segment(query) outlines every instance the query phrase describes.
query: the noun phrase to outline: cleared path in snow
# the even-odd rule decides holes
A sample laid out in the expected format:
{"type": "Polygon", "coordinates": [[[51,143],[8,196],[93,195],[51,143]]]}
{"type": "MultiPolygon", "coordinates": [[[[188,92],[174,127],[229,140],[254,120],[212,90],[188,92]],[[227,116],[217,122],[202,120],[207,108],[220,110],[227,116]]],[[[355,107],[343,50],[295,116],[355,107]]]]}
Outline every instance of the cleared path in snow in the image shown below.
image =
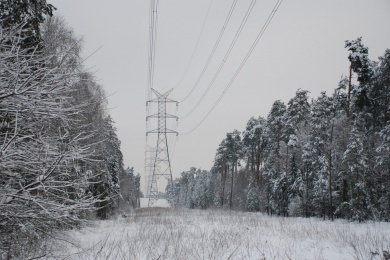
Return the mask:
{"type": "MultiPolygon", "coordinates": [[[[158,199],[153,205],[153,207],[158,207],[169,208],[170,206],[167,200],[165,199],[158,199]]],[[[148,200],[149,202],[148,198],[140,198],[140,208],[144,208],[148,207],[148,200]]]]}

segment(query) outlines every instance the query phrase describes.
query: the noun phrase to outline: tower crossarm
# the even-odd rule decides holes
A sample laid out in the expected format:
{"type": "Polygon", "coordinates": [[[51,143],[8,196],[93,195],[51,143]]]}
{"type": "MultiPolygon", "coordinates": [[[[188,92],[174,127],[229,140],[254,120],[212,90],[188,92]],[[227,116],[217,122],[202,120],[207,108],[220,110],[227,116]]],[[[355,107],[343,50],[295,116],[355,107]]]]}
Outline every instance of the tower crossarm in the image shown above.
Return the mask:
{"type": "MultiPolygon", "coordinates": [[[[177,120],[175,121],[178,121],[178,117],[167,113],[165,113],[165,118],[173,118],[177,120]]],[[[147,120],[150,118],[159,118],[159,114],[152,114],[154,115],[147,116],[146,119],[147,120]]]]}
{"type": "Polygon", "coordinates": [[[163,103],[176,103],[177,106],[179,102],[177,101],[176,101],[169,99],[153,99],[146,102],[147,106],[150,103],[160,103],[158,102],[163,103]]]}
{"type": "Polygon", "coordinates": [[[152,133],[153,134],[162,134],[160,133],[169,134],[174,134],[178,135],[178,132],[176,131],[171,130],[167,129],[163,132],[159,131],[159,129],[156,129],[149,131],[145,134],[147,135],[152,133]]]}

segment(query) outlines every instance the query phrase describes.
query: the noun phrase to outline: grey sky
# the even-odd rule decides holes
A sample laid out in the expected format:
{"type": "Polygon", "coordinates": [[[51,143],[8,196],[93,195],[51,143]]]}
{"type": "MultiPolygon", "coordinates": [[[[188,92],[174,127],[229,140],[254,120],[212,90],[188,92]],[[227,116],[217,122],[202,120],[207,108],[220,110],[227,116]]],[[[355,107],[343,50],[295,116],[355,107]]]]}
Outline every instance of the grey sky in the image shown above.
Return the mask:
{"type": "MultiPolygon", "coordinates": [[[[235,129],[243,131],[250,116],[266,116],[273,102],[278,99],[288,102],[298,88],[309,90],[311,98],[316,98],[321,91],[333,92],[342,75],[348,72],[347,52],[344,48],[344,41],[363,36],[363,43],[369,47],[370,58],[376,60],[390,45],[390,0],[328,0],[324,1],[306,0],[285,0],[243,69],[219,105],[200,127],[190,134],[180,136],[171,157],[174,177],[193,166],[208,170],[212,165],[216,149],[227,133],[235,129]]],[[[48,0],[59,10],[55,13],[61,15],[79,36],[84,36],[84,56],[88,56],[101,46],[100,50],[86,61],[86,66],[92,69],[109,96],[110,113],[116,123],[126,166],[135,166],[135,172],[144,173],[145,122],[145,107],[148,69],[149,1],[143,0],[48,0]]],[[[155,73],[155,88],[162,92],[175,87],[170,97],[180,101],[189,91],[201,72],[215,42],[233,0],[213,0],[208,19],[196,53],[182,84],[178,85],[192,54],[204,20],[210,0],[160,0],[158,22],[155,73]]],[[[197,110],[189,116],[179,121],[178,131],[182,133],[192,129],[203,117],[214,103],[227,84],[254,40],[277,0],[262,1],[258,0],[242,34],[214,85],[197,110]]],[[[222,59],[251,1],[239,0],[220,45],[202,80],[191,96],[179,106],[178,117],[188,113],[207,87],[222,59]]]]}

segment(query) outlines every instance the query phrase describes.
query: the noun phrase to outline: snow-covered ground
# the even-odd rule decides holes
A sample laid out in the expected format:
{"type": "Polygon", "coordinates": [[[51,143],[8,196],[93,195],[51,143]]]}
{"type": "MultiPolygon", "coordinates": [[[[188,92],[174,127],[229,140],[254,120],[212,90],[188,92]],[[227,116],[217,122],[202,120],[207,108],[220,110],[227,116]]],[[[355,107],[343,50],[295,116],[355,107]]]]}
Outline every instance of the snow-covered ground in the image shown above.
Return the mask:
{"type": "Polygon", "coordinates": [[[94,226],[84,230],[71,233],[77,240],[78,245],[66,246],[56,252],[54,259],[141,259],[224,259],[328,259],[382,259],[382,251],[390,251],[390,223],[353,223],[338,220],[334,222],[315,219],[272,217],[258,213],[248,213],[231,211],[174,209],[170,208],[144,208],[133,211],[127,218],[119,217],[115,220],[97,221],[94,226]]]}

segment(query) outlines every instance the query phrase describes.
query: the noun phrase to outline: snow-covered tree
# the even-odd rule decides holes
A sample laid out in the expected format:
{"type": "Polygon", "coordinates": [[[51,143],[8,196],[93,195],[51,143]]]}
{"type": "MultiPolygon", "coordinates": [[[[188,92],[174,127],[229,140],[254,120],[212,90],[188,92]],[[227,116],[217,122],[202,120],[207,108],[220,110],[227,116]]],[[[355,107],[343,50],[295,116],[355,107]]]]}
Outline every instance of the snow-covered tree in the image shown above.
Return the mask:
{"type": "Polygon", "coordinates": [[[332,196],[332,176],[333,172],[332,165],[333,131],[334,127],[333,118],[335,114],[335,105],[332,97],[328,96],[323,92],[317,100],[313,102],[311,116],[311,129],[308,140],[309,144],[306,147],[305,157],[306,165],[309,165],[308,169],[313,177],[313,201],[316,206],[317,214],[325,216],[328,212],[330,219],[333,215],[332,196]]]}
{"type": "MultiPolygon", "coordinates": [[[[0,245],[7,243],[8,247],[6,254],[0,246],[0,255],[7,254],[8,258],[27,258],[24,252],[30,250],[40,251],[39,244],[49,236],[55,237],[57,230],[73,228],[82,224],[87,216],[112,198],[119,190],[117,174],[123,167],[119,144],[111,120],[106,113],[102,88],[94,82],[93,77],[83,72],[80,55],[81,43],[66,26],[59,20],[48,18],[44,25],[40,26],[39,44],[31,42],[31,34],[25,33],[25,24],[19,26],[15,23],[6,27],[7,21],[1,20],[0,49],[0,227],[0,245]],[[105,186],[100,192],[91,192],[91,188],[97,185],[105,186]]],[[[33,3],[46,4],[46,1],[14,1],[15,4],[23,3],[28,4],[33,3]]],[[[1,1],[1,5],[5,4],[10,5],[12,1],[1,1]]],[[[6,9],[1,9],[2,19],[6,9]]]]}
{"type": "Polygon", "coordinates": [[[354,127],[351,132],[349,143],[345,152],[344,153],[344,162],[347,166],[347,172],[351,185],[351,198],[347,205],[343,204],[342,207],[346,207],[350,210],[349,215],[352,219],[361,221],[370,218],[377,219],[376,211],[371,202],[371,195],[369,191],[368,180],[369,176],[368,174],[369,170],[367,153],[367,149],[364,148],[362,133],[355,127],[354,127]]]}
{"type": "Polygon", "coordinates": [[[42,47],[41,39],[42,35],[40,31],[41,25],[45,20],[46,16],[52,16],[55,9],[56,8],[45,0],[2,0],[0,3],[0,26],[3,28],[9,28],[17,26],[21,26],[22,30],[19,32],[22,37],[19,45],[23,48],[31,48],[42,47]]]}
{"type": "MultiPolygon", "coordinates": [[[[39,51],[35,48],[21,48],[22,39],[18,26],[12,28],[3,28],[0,43],[0,115],[1,120],[0,141],[1,145],[0,166],[0,222],[1,228],[0,241],[9,240],[17,241],[12,247],[14,251],[9,254],[17,254],[18,250],[22,250],[25,240],[38,241],[47,234],[58,228],[67,228],[80,224],[85,209],[92,209],[96,199],[86,192],[91,177],[97,174],[81,168],[74,162],[86,162],[93,152],[91,143],[84,143],[83,140],[89,137],[91,133],[72,133],[72,126],[75,122],[73,116],[89,104],[80,102],[76,107],[70,94],[75,88],[74,84],[78,79],[77,74],[63,73],[69,69],[67,63],[51,64],[53,54],[48,54],[44,51],[39,51]],[[20,238],[18,241],[5,236],[16,236],[20,238]]],[[[70,51],[62,55],[74,55],[70,51]]]]}
{"type": "Polygon", "coordinates": [[[210,197],[209,186],[210,179],[209,178],[209,172],[198,169],[196,172],[196,175],[194,181],[194,189],[192,195],[192,199],[195,208],[199,208],[204,209],[210,206],[211,201],[210,197]]]}
{"type": "Polygon", "coordinates": [[[245,130],[242,135],[243,135],[243,152],[247,158],[247,168],[253,174],[258,185],[261,183],[261,167],[264,160],[264,151],[266,147],[267,143],[267,138],[265,137],[266,127],[266,122],[264,118],[260,117],[256,120],[253,116],[248,122],[245,130]]]}
{"type": "Polygon", "coordinates": [[[118,202],[120,189],[119,182],[119,176],[123,170],[123,158],[120,149],[120,142],[117,137],[115,132],[116,130],[113,126],[113,122],[110,115],[103,119],[98,134],[95,136],[100,139],[100,141],[97,147],[97,151],[95,158],[97,160],[96,165],[99,165],[99,169],[96,169],[98,175],[94,181],[95,183],[89,187],[88,191],[92,193],[94,197],[99,198],[99,201],[96,206],[98,207],[97,213],[98,217],[105,219],[114,212],[112,210],[118,202]]]}
{"type": "Polygon", "coordinates": [[[272,214],[300,216],[319,216],[333,220],[334,216],[358,220],[375,219],[389,220],[390,204],[390,171],[390,131],[389,125],[390,93],[390,51],[386,50],[384,55],[375,63],[368,58],[368,48],[362,44],[361,37],[353,41],[346,41],[345,47],[349,50],[350,72],[348,77],[342,77],[334,92],[329,96],[324,92],[317,98],[309,102],[308,92],[298,89],[294,97],[285,105],[280,99],[274,102],[266,120],[261,117],[250,118],[242,135],[242,142],[237,131],[228,133],[219,145],[207,184],[193,173],[191,179],[182,177],[181,198],[190,186],[193,207],[198,207],[201,190],[208,193],[213,200],[213,206],[224,207],[228,204],[236,209],[259,210],[272,214]],[[352,82],[353,74],[357,76],[357,81],[352,82]]]}
{"type": "Polygon", "coordinates": [[[310,115],[310,106],[308,102],[308,93],[310,92],[304,90],[298,89],[294,98],[290,99],[288,103],[285,115],[286,129],[284,132],[284,134],[288,140],[290,135],[298,136],[300,131],[304,125],[306,125],[309,119],[310,115]]]}
{"type": "Polygon", "coordinates": [[[249,183],[246,189],[246,209],[249,211],[259,211],[260,207],[259,193],[258,188],[257,182],[253,175],[250,175],[249,179],[249,183]]]}
{"type": "Polygon", "coordinates": [[[270,139],[270,144],[273,148],[274,149],[277,156],[280,156],[280,144],[283,140],[283,130],[285,126],[285,121],[286,105],[282,102],[280,100],[276,100],[272,105],[270,113],[268,114],[267,121],[268,135],[270,139]]]}
{"type": "Polygon", "coordinates": [[[376,182],[376,189],[378,192],[378,199],[377,197],[378,205],[378,209],[381,219],[389,220],[390,212],[390,177],[389,179],[390,173],[390,126],[389,124],[379,133],[380,139],[380,144],[376,150],[377,151],[376,162],[376,168],[378,171],[379,175],[376,182]]]}

